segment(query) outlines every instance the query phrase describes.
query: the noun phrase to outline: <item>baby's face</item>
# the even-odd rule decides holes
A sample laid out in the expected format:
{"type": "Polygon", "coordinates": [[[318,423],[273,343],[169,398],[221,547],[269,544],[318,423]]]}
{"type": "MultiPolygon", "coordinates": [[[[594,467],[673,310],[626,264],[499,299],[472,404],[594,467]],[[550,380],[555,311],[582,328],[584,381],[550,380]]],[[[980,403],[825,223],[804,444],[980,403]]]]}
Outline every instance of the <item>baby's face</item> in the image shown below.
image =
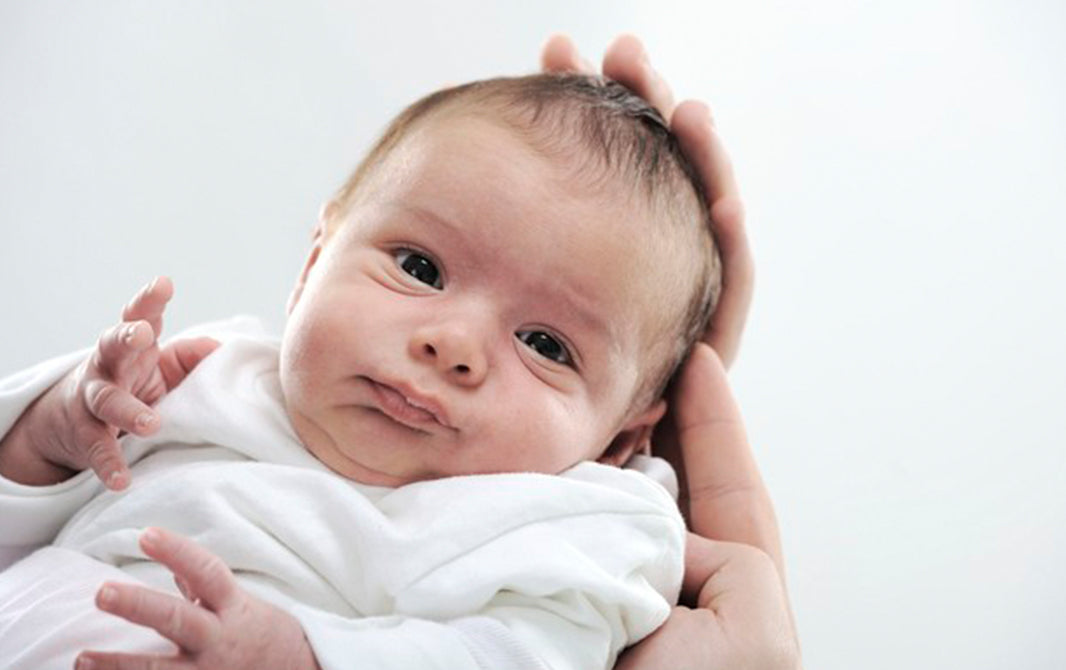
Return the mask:
{"type": "Polygon", "coordinates": [[[620,446],[619,457],[642,439],[661,414],[662,404],[631,411],[631,400],[646,368],[648,315],[662,309],[654,292],[663,261],[650,258],[646,217],[619,189],[618,197],[582,192],[569,173],[532,150],[509,130],[473,115],[426,122],[409,135],[361,187],[363,193],[329,241],[317,243],[294,295],[281,352],[281,381],[289,415],[301,440],[314,455],[337,472],[364,483],[394,486],[424,479],[463,474],[521,471],[557,473],[582,460],[596,459],[611,445],[620,446]]]}

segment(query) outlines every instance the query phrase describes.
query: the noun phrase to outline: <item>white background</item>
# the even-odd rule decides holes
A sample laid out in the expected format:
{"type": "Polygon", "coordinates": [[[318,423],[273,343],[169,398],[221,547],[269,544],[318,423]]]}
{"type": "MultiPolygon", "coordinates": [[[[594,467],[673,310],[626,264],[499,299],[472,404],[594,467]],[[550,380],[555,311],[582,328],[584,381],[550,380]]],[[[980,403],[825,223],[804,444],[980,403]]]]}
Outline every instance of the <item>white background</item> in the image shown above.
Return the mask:
{"type": "Polygon", "coordinates": [[[444,83],[535,70],[539,45],[551,31],[568,31],[593,58],[621,31],[638,32],[678,94],[711,102],[741,179],[758,266],[758,286],[745,345],[732,377],[785,532],[790,583],[809,669],[1066,668],[1066,360],[1064,338],[1066,167],[1066,6],[1059,1],[729,2],[380,2],[0,2],[0,14],[0,374],[92,342],[143,282],[162,272],[175,279],[170,329],[241,312],[257,314],[280,327],[285,297],[302,261],[317,212],[389,117],[413,99],[444,83]]]}

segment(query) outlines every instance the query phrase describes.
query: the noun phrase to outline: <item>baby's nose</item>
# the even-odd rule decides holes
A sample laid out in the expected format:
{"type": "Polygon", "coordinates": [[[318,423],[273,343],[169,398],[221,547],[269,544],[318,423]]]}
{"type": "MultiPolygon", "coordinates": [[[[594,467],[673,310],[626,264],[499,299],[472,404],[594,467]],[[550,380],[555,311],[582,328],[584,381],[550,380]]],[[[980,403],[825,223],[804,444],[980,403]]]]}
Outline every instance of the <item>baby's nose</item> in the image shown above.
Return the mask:
{"type": "Polygon", "coordinates": [[[452,383],[471,387],[479,385],[484,379],[487,371],[488,363],[483,340],[474,332],[458,323],[450,323],[425,327],[419,330],[410,342],[410,354],[416,359],[434,367],[452,383]]]}

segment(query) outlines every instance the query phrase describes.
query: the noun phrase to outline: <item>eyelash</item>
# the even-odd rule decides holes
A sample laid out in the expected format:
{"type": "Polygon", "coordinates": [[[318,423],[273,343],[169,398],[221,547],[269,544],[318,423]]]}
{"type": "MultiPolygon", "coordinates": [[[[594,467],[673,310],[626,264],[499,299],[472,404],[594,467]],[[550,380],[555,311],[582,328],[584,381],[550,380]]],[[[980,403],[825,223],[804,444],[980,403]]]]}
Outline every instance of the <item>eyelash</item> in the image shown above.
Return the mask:
{"type": "MultiPolygon", "coordinates": [[[[442,275],[436,263],[426,254],[410,248],[397,248],[392,253],[398,267],[405,273],[422,283],[438,290],[442,290],[444,285],[442,275]],[[426,271],[433,280],[429,282],[425,275],[426,271]],[[414,258],[414,263],[407,263],[414,258]]],[[[514,336],[540,356],[560,365],[576,368],[573,357],[567,345],[558,338],[544,331],[535,330],[517,331],[514,336]],[[550,348],[547,353],[539,349],[534,345],[546,345],[550,348]]]]}
{"type": "Polygon", "coordinates": [[[392,252],[398,266],[401,270],[418,281],[439,290],[443,289],[443,277],[436,263],[427,255],[419,251],[407,248],[398,248],[392,252]],[[429,281],[415,273],[422,270],[430,270],[433,274],[433,281],[429,281]],[[423,263],[418,266],[409,267],[406,262],[411,259],[420,259],[423,263]]]}
{"type": "Polygon", "coordinates": [[[516,338],[539,355],[558,364],[573,368],[576,367],[575,363],[568,347],[556,337],[543,331],[531,331],[519,331],[515,333],[516,338]],[[556,349],[555,355],[550,355],[539,350],[533,344],[534,341],[549,344],[556,349]],[[537,336],[537,340],[532,339],[537,336]]]}

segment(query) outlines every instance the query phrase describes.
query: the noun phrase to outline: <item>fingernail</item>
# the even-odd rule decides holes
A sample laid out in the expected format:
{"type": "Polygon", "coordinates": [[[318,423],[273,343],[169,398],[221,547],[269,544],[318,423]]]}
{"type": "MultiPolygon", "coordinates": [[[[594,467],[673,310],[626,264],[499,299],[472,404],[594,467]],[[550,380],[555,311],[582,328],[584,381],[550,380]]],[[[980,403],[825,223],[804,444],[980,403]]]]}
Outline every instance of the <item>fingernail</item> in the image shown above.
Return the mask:
{"type": "Polygon", "coordinates": [[[124,343],[127,345],[131,344],[136,335],[137,325],[138,324],[134,323],[127,326],[124,333],[123,338],[124,343]]]}
{"type": "Polygon", "coordinates": [[[122,489],[125,483],[123,473],[119,470],[114,470],[106,478],[105,484],[109,489],[116,490],[122,489]]]}
{"type": "Polygon", "coordinates": [[[151,412],[145,411],[138,415],[135,420],[135,424],[137,428],[142,430],[147,428],[155,421],[155,415],[151,412]]]}
{"type": "Polygon", "coordinates": [[[104,585],[99,591],[97,595],[97,600],[100,605],[106,606],[112,604],[117,597],[117,593],[114,588],[104,585]]]}
{"type": "Polygon", "coordinates": [[[158,545],[161,539],[158,529],[154,528],[149,528],[144,531],[141,536],[141,542],[143,546],[149,547],[153,547],[158,545]]]}
{"type": "Polygon", "coordinates": [[[96,666],[95,662],[91,659],[86,657],[79,657],[75,666],[76,670],[95,670],[96,666]]]}

